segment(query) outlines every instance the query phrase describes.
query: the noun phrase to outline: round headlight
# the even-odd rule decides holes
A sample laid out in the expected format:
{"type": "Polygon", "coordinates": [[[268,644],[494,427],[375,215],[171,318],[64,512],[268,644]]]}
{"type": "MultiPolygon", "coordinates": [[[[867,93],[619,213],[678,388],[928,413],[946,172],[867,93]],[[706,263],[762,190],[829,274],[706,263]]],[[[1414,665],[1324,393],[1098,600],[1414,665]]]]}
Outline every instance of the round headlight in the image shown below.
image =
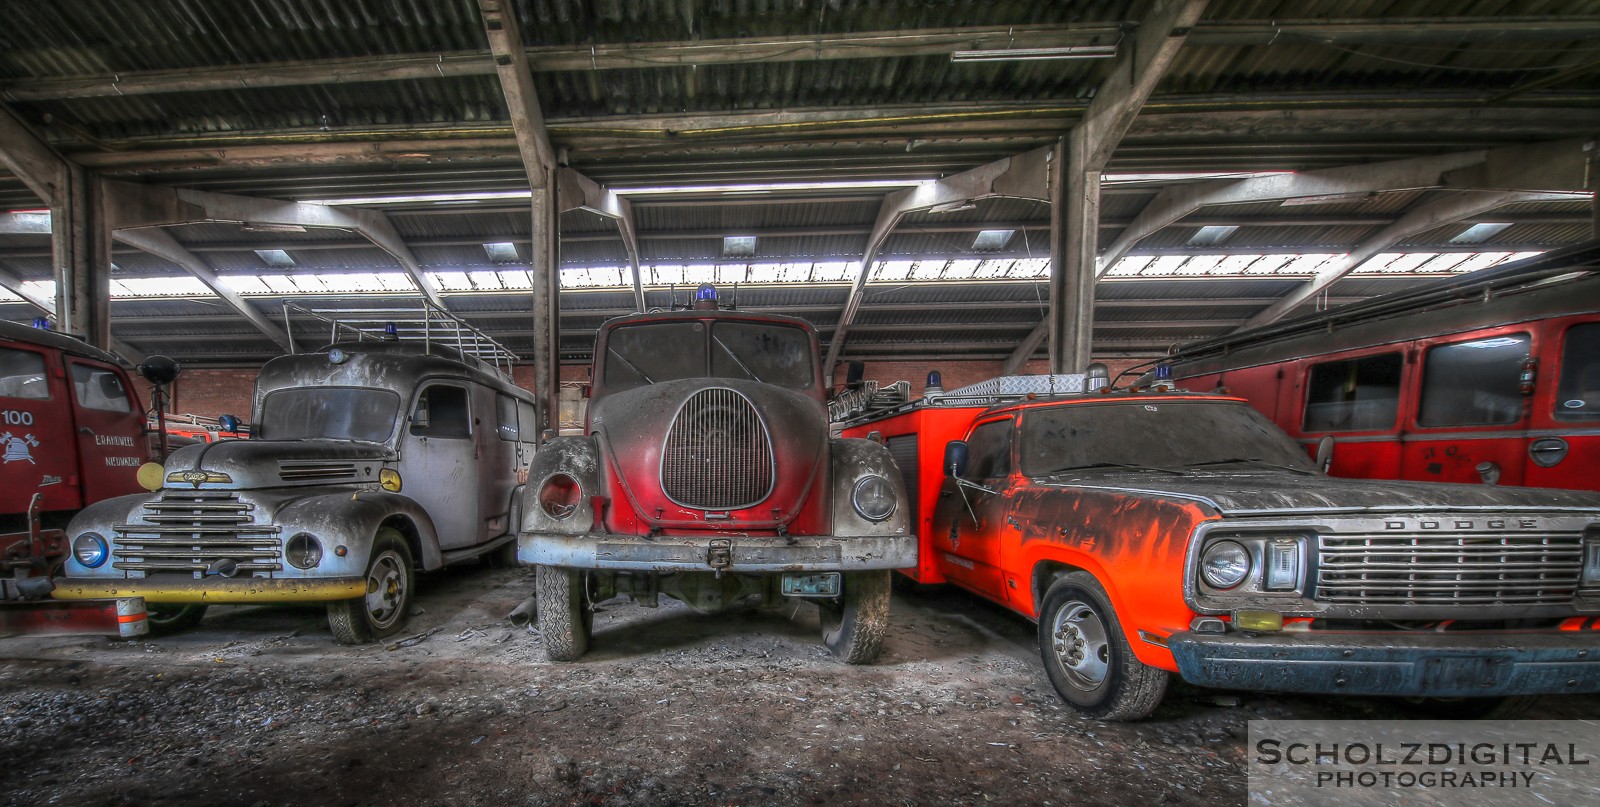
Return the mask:
{"type": "Polygon", "coordinates": [[[330,363],[335,364],[341,364],[347,359],[347,355],[341,348],[330,348],[327,353],[327,357],[330,363]]]}
{"type": "Polygon", "coordinates": [[[895,493],[891,483],[884,476],[870,475],[861,479],[856,483],[852,495],[852,502],[855,509],[864,518],[875,522],[884,520],[894,513],[897,503],[895,493]]]}
{"type": "Polygon", "coordinates": [[[582,490],[577,480],[565,473],[554,473],[543,482],[538,493],[539,506],[550,518],[565,519],[577,511],[581,502],[582,490]]]}
{"type": "Polygon", "coordinates": [[[1219,541],[1206,548],[1201,560],[1201,575],[1208,584],[1219,589],[1230,589],[1236,587],[1245,580],[1251,570],[1251,562],[1249,554],[1243,546],[1233,541],[1219,541]]]}
{"type": "Polygon", "coordinates": [[[308,533],[297,533],[288,542],[285,547],[285,558],[293,566],[300,569],[309,569],[319,564],[323,553],[322,547],[316,537],[308,533]]]}
{"type": "Polygon", "coordinates": [[[105,539],[99,535],[91,532],[79,535],[73,542],[73,553],[75,558],[82,566],[92,569],[97,568],[104,564],[108,556],[108,549],[105,539]]]}

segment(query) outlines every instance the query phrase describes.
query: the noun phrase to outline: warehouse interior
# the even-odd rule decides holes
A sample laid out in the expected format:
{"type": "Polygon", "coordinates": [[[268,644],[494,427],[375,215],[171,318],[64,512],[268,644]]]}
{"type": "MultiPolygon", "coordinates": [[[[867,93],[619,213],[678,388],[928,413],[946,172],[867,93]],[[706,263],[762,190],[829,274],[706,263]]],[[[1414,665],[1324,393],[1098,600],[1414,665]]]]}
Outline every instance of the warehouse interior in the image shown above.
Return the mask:
{"type": "MultiPolygon", "coordinates": [[[[704,283],[736,310],[801,317],[818,332],[824,383],[842,389],[853,363],[880,385],[941,373],[945,389],[1016,374],[1077,373],[1099,361],[1115,376],[1190,345],[1600,240],[1600,0],[347,0],[13,1],[0,30],[0,320],[49,327],[137,364],[164,355],[184,368],[169,390],[172,413],[249,418],[259,368],[275,357],[324,349],[334,315],[376,327],[446,312],[514,353],[513,379],[540,399],[538,431],[573,426],[561,404],[586,388],[602,323],[628,314],[688,307],[704,283]]],[[[55,663],[89,664],[96,683],[127,674],[134,708],[154,714],[179,697],[157,674],[162,665],[257,724],[236,751],[191,747],[178,730],[145,739],[185,750],[139,779],[128,804],[191,803],[158,783],[230,768],[239,778],[190,792],[238,799],[524,801],[528,803],[876,803],[904,792],[909,803],[1039,802],[1075,791],[1092,803],[1124,801],[1149,766],[1173,771],[1155,792],[1168,803],[1238,804],[1245,790],[1235,747],[1252,719],[1365,719],[1384,716],[1382,699],[1332,706],[1312,696],[1247,701],[1196,689],[1150,724],[1109,727],[1080,722],[1040,684],[1032,626],[953,594],[914,593],[904,622],[924,632],[888,645],[915,680],[838,669],[806,655],[806,630],[761,616],[636,624],[595,663],[603,673],[553,667],[499,620],[528,594],[532,571],[437,572],[417,642],[340,661],[344,648],[296,645],[322,628],[313,613],[291,635],[255,608],[211,620],[199,639],[151,645],[153,667],[124,645],[0,645],[14,682],[48,693],[55,663]],[[674,653],[721,691],[736,691],[745,675],[801,678],[751,696],[763,716],[706,717],[698,682],[671,669],[674,653]],[[435,750],[404,730],[428,721],[450,761],[422,794],[406,792],[360,760],[425,765],[435,750]],[[542,755],[568,738],[631,736],[626,710],[669,726],[693,755],[600,742],[542,755]],[[350,723],[311,755],[289,753],[318,709],[350,723]],[[1063,754],[1095,759],[1096,776],[1038,772],[1063,754]],[[740,733],[789,737],[806,748],[735,749],[740,733]],[[920,720],[971,714],[972,724],[930,740],[920,720]],[[513,663],[460,681],[476,654],[501,653],[513,663]],[[465,785],[474,765],[531,772],[465,785]],[[498,692],[513,692],[547,723],[526,723],[498,692]],[[306,710],[285,721],[269,698],[302,698],[306,710]],[[305,779],[337,770],[346,778],[320,792],[305,779]],[[842,703],[836,714],[810,715],[808,699],[842,703]]],[[[79,780],[54,761],[28,768],[97,798],[121,792],[109,773],[79,780]]],[[[46,708],[29,725],[67,720],[61,750],[109,736],[46,708]]],[[[143,719],[100,710],[101,724],[144,737],[143,719]]],[[[1594,718],[1593,696],[1576,696],[1556,717],[1594,718]]],[[[29,728],[10,721],[2,748],[26,745],[29,728]]],[[[223,717],[196,717],[224,737],[223,717]]]]}

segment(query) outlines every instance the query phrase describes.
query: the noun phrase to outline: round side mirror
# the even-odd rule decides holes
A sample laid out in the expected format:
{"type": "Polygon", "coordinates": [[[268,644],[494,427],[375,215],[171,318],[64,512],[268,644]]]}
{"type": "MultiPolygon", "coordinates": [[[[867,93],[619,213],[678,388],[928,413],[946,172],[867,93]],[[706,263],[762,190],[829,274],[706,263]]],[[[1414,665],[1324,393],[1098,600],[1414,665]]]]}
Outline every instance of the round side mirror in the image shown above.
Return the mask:
{"type": "Polygon", "coordinates": [[[1325,473],[1329,471],[1333,457],[1335,442],[1332,435],[1324,435],[1318,442],[1315,455],[1315,461],[1320,471],[1325,473]]]}
{"type": "Polygon", "coordinates": [[[138,365],[136,369],[140,376],[152,384],[159,386],[169,384],[177,378],[181,371],[181,366],[174,360],[168,357],[157,355],[148,357],[144,362],[138,365]]]}

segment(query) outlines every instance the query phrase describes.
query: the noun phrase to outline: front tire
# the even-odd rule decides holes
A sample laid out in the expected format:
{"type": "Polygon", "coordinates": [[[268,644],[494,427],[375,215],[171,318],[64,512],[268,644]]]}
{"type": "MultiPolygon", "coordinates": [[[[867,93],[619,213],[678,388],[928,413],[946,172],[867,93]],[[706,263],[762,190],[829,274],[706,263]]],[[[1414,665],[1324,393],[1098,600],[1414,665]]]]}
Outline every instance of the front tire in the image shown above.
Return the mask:
{"type": "Polygon", "coordinates": [[[587,652],[593,624],[592,604],[586,590],[588,575],[581,570],[540,565],[536,571],[536,605],[539,630],[550,660],[560,662],[576,661],[587,652]]]}
{"type": "Polygon", "coordinates": [[[328,619],[331,631],[339,643],[349,645],[365,644],[393,635],[405,625],[410,611],[415,579],[414,563],[410,550],[399,532],[391,528],[381,528],[375,538],[365,576],[367,593],[363,598],[333,602],[328,605],[328,619]]]}
{"type": "Polygon", "coordinates": [[[1169,679],[1165,671],[1143,664],[1134,656],[1102,586],[1087,572],[1074,572],[1061,578],[1049,588],[1039,615],[1038,642],[1047,676],[1060,696],[1083,715],[1109,721],[1130,721],[1147,717],[1161,701],[1169,679]]]}
{"type": "Polygon", "coordinates": [[[197,626],[205,615],[209,605],[201,604],[161,603],[163,604],[147,604],[146,621],[150,635],[164,636],[177,633],[197,626]]]}
{"type": "Polygon", "coordinates": [[[819,601],[821,629],[824,644],[833,656],[848,664],[869,664],[879,657],[888,627],[891,583],[889,571],[870,571],[843,574],[843,596],[837,601],[819,601]]]}

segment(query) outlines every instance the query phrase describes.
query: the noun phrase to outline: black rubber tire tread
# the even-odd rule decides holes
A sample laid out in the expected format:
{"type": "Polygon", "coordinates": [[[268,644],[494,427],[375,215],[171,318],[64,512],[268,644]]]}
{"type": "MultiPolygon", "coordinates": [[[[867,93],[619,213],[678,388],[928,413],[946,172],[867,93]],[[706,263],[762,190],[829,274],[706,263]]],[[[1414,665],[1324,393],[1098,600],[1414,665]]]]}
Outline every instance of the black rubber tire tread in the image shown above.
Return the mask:
{"type": "Polygon", "coordinates": [[[399,632],[407,624],[415,585],[415,566],[413,557],[402,535],[392,528],[384,527],[377,532],[369,557],[368,569],[363,573],[363,580],[370,572],[372,563],[385,549],[395,549],[404,564],[406,578],[400,618],[386,628],[381,629],[372,624],[363,598],[330,602],[327,607],[329,627],[337,642],[344,645],[368,644],[399,632]]]}
{"type": "Polygon", "coordinates": [[[592,628],[593,614],[585,600],[584,586],[586,575],[582,570],[540,565],[536,571],[536,588],[537,622],[544,646],[551,661],[562,662],[576,661],[587,652],[592,628]]]}
{"type": "Polygon", "coordinates": [[[1148,717],[1164,698],[1169,678],[1166,671],[1142,663],[1134,656],[1103,587],[1089,572],[1073,572],[1061,577],[1048,589],[1039,612],[1038,641],[1042,660],[1051,683],[1066,703],[1086,716],[1105,721],[1133,721],[1148,717]],[[1058,680],[1057,663],[1051,656],[1052,637],[1048,634],[1055,610],[1071,599],[1083,601],[1098,612],[1106,627],[1111,653],[1107,686],[1103,697],[1092,703],[1078,703],[1068,697],[1065,682],[1058,680]]]}
{"type": "Polygon", "coordinates": [[[1541,701],[1541,697],[1524,695],[1495,697],[1450,699],[1430,698],[1408,701],[1407,706],[1413,711],[1430,718],[1449,720],[1508,720],[1521,718],[1541,701]]]}
{"type": "Polygon", "coordinates": [[[823,642],[833,656],[843,662],[855,665],[871,664],[880,656],[888,629],[891,594],[890,570],[844,573],[842,583],[844,588],[842,602],[836,605],[819,603],[823,642]]]}
{"type": "Polygon", "coordinates": [[[205,604],[193,603],[146,604],[146,621],[149,634],[155,636],[171,635],[197,626],[203,618],[209,606],[205,604]]]}

